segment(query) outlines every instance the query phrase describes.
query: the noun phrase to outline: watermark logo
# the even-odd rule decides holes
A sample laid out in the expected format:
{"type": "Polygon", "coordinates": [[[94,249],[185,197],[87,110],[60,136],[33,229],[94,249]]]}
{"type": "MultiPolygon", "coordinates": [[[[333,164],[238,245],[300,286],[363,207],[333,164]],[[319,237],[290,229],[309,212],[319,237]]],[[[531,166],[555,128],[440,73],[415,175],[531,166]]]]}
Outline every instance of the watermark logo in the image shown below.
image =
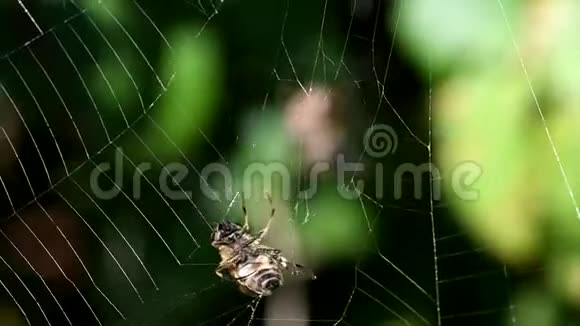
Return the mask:
{"type": "Polygon", "coordinates": [[[397,149],[398,143],[398,136],[392,127],[384,124],[380,124],[378,125],[374,125],[366,131],[363,142],[366,154],[372,157],[377,158],[383,157],[390,154],[394,154],[397,149]]]}
{"type": "MultiPolygon", "coordinates": [[[[392,195],[392,200],[401,200],[405,194],[412,194],[415,199],[420,200],[425,197],[438,201],[442,198],[442,181],[448,182],[448,189],[452,189],[452,195],[461,200],[470,201],[479,199],[479,193],[475,186],[483,172],[481,166],[472,161],[462,162],[444,174],[433,162],[417,163],[406,162],[395,166],[390,165],[386,166],[379,159],[396,153],[398,145],[398,135],[391,126],[380,124],[367,129],[363,139],[364,153],[378,162],[348,162],[343,154],[337,154],[334,162],[318,162],[312,165],[306,173],[301,174],[307,177],[306,188],[297,193],[298,199],[311,199],[317,194],[322,175],[331,173],[336,181],[338,194],[345,199],[358,199],[362,192],[379,200],[384,199],[387,194],[392,195]],[[354,177],[367,171],[375,180],[354,177]],[[369,180],[374,185],[374,189],[364,189],[369,180]],[[392,186],[389,192],[385,185],[392,186]]],[[[189,167],[179,162],[173,162],[164,166],[158,176],[152,178],[145,176],[145,172],[152,170],[152,164],[146,161],[134,166],[130,188],[125,186],[127,169],[123,163],[126,156],[121,148],[116,148],[114,163],[104,162],[97,165],[90,175],[90,185],[93,192],[98,198],[107,200],[114,198],[123,192],[126,196],[130,195],[135,199],[141,198],[143,184],[147,183],[161,195],[172,200],[191,200],[194,190],[211,200],[234,200],[234,175],[240,175],[244,193],[251,193],[254,185],[259,181],[265,190],[271,191],[274,186],[274,180],[277,179],[276,187],[283,199],[288,200],[295,194],[296,188],[292,181],[296,171],[284,162],[252,162],[243,167],[242,171],[232,171],[231,166],[217,162],[208,164],[200,169],[193,169],[199,180],[199,185],[185,185],[188,175],[192,172],[189,167]],[[102,178],[110,184],[108,189],[102,189],[102,178]]]]}

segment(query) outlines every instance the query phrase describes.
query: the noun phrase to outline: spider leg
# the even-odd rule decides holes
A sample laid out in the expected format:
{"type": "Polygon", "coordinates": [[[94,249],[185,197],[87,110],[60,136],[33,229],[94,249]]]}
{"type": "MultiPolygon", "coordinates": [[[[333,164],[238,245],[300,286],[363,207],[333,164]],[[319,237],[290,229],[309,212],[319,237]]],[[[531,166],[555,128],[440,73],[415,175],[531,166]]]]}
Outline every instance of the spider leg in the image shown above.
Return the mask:
{"type": "Polygon", "coordinates": [[[241,198],[242,204],[242,209],[244,222],[242,230],[247,231],[249,230],[249,219],[247,209],[245,203],[244,193],[242,192],[241,198]]]}
{"type": "Polygon", "coordinates": [[[231,266],[231,262],[227,261],[223,261],[225,262],[221,262],[216,269],[215,272],[220,278],[225,278],[224,272],[228,272],[227,271],[231,266]]]}
{"type": "Polygon", "coordinates": [[[262,254],[270,254],[273,256],[277,257],[281,252],[281,250],[273,248],[267,247],[258,247],[257,249],[256,247],[256,252],[262,254]]]}
{"type": "Polygon", "coordinates": [[[317,279],[316,275],[314,274],[312,270],[309,269],[304,266],[290,261],[283,256],[279,255],[280,256],[276,256],[276,258],[279,262],[282,267],[288,271],[293,275],[298,276],[302,276],[307,275],[313,280],[317,279]]]}
{"type": "Polygon", "coordinates": [[[229,279],[228,274],[229,274],[227,271],[229,267],[229,264],[226,262],[219,264],[215,271],[216,275],[223,279],[229,279]]]}
{"type": "Polygon", "coordinates": [[[231,275],[229,271],[231,269],[235,267],[235,261],[236,257],[233,257],[229,259],[221,262],[220,262],[215,271],[216,275],[225,280],[231,281],[235,280],[231,275]]]}
{"type": "Polygon", "coordinates": [[[266,193],[266,198],[269,202],[271,207],[271,212],[266,227],[259,231],[255,241],[260,242],[267,234],[270,228],[272,222],[275,216],[275,207],[273,206],[272,199],[271,195],[268,193],[266,193]]]}

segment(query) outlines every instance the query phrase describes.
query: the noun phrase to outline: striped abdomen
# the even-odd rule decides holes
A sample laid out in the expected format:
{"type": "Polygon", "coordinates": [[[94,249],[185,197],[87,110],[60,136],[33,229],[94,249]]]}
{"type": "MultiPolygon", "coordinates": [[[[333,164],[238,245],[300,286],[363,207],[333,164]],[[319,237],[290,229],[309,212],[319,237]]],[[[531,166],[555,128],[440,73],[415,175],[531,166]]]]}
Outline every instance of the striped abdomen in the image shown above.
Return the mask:
{"type": "Polygon", "coordinates": [[[236,277],[241,286],[244,287],[251,292],[257,295],[267,296],[271,295],[274,290],[283,284],[283,276],[281,271],[277,264],[271,260],[271,258],[265,255],[257,255],[259,256],[249,258],[247,261],[239,265],[236,271],[236,277]]]}

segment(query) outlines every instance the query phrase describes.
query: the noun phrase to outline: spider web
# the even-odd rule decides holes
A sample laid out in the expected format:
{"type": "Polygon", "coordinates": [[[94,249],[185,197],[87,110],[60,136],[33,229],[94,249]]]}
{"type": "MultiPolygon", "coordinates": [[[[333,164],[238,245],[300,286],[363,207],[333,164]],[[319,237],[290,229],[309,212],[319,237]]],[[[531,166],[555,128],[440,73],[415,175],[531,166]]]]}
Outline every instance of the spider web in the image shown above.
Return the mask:
{"type": "MultiPolygon", "coordinates": [[[[140,131],[151,128],[200,179],[201,166],[212,158],[193,159],[186,149],[173,141],[155,114],[180,71],[162,74],[151,53],[174,51],[164,29],[169,24],[155,15],[155,2],[129,1],[121,6],[112,1],[42,3],[14,0],[7,9],[29,23],[18,35],[4,41],[0,50],[2,118],[0,141],[7,162],[13,162],[12,172],[0,175],[5,220],[0,232],[3,238],[0,258],[3,272],[0,281],[7,301],[29,325],[74,325],[179,324],[212,325],[264,323],[270,325],[294,324],[364,325],[490,325],[506,318],[517,324],[511,284],[520,276],[487,256],[484,248],[475,248],[451,218],[447,206],[433,195],[434,178],[429,178],[424,200],[379,199],[360,191],[355,200],[368,241],[365,256],[318,273],[320,278],[311,284],[309,296],[299,290],[293,302],[298,307],[288,315],[275,313],[280,304],[273,299],[252,300],[239,295],[234,288],[217,279],[213,271],[218,262],[205,260],[215,254],[209,243],[211,222],[222,217],[239,215],[240,196],[213,202],[187,196],[185,202],[170,201],[155,185],[155,179],[144,176],[145,198],[135,199],[127,188],[114,185],[114,176],[103,174],[120,195],[106,201],[93,195],[88,175],[115,154],[131,169],[137,169],[141,160],[147,160],[162,170],[168,162],[147,141],[140,131]],[[116,150],[128,141],[146,154],[146,158],[116,150]],[[117,10],[130,11],[133,21],[124,21],[117,10]],[[84,104],[81,110],[68,104],[73,101],[84,104]],[[104,60],[115,63],[109,71],[104,60]],[[159,48],[151,50],[152,38],[159,48]],[[112,23],[104,24],[102,14],[112,23]],[[220,302],[213,307],[206,302],[220,302]]],[[[277,45],[267,69],[272,83],[309,95],[320,85],[344,81],[361,96],[359,104],[368,114],[361,122],[365,129],[386,122],[395,129],[407,154],[394,160],[432,163],[438,147],[433,141],[431,77],[426,93],[410,95],[422,99],[420,119],[403,108],[410,103],[398,103],[388,95],[417,86],[395,84],[412,71],[405,70],[394,52],[402,3],[390,3],[356,0],[338,5],[327,0],[309,2],[307,14],[293,9],[301,7],[290,1],[276,5],[260,4],[268,14],[250,17],[261,25],[276,26],[277,45]],[[301,32],[302,18],[309,29],[299,44],[289,43],[289,36],[301,32]],[[330,20],[338,12],[347,12],[350,18],[344,27],[330,20]],[[342,28],[339,40],[329,38],[328,29],[342,28]],[[384,12],[394,28],[384,36],[384,12]]],[[[189,11],[199,15],[200,26],[190,37],[200,39],[229,18],[247,14],[251,1],[193,1],[168,5],[167,11],[189,11]]],[[[210,156],[229,165],[233,159],[225,143],[199,129],[210,156]]],[[[297,200],[292,221],[306,225],[319,218],[309,199],[297,200]]],[[[260,90],[262,108],[255,119],[267,118],[277,100],[272,85],[260,90]]],[[[579,210],[548,127],[544,128],[574,207],[579,210]]],[[[265,142],[248,140],[237,130],[233,146],[262,148],[265,142]]],[[[220,128],[236,130],[233,122],[223,117],[220,128]]],[[[359,147],[353,156],[358,163],[367,159],[359,147]]],[[[536,99],[537,109],[544,121],[542,110],[536,99]]],[[[302,165],[306,159],[299,157],[296,165],[302,165]]],[[[348,186],[355,186],[356,173],[348,186]]],[[[187,189],[177,186],[184,195],[187,189]]]]}

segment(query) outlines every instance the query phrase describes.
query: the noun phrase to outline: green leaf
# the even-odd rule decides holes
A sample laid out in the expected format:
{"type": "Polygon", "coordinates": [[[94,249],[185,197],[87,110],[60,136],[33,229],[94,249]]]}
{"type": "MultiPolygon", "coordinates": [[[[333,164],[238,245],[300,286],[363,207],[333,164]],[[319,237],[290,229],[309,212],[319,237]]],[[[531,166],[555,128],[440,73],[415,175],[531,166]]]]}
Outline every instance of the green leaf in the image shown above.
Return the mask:
{"type": "Polygon", "coordinates": [[[222,69],[219,51],[216,40],[208,30],[204,31],[198,39],[194,37],[199,28],[183,27],[176,29],[169,41],[173,46],[173,51],[166,53],[164,62],[164,75],[169,77],[171,81],[167,92],[159,101],[158,107],[154,109],[153,118],[158,126],[152,126],[147,130],[144,138],[149,147],[160,157],[171,157],[178,154],[177,148],[182,149],[194,148],[204,140],[202,132],[207,133],[217,115],[217,105],[221,95],[222,69]]]}
{"type": "Polygon", "coordinates": [[[320,190],[316,196],[308,203],[311,215],[308,219],[308,223],[304,224],[303,231],[303,237],[305,245],[312,260],[320,262],[353,259],[360,256],[360,254],[366,251],[367,226],[363,211],[358,200],[348,200],[341,197],[335,188],[328,187],[320,190]]]}
{"type": "MultiPolygon", "coordinates": [[[[472,68],[485,65],[497,60],[506,50],[512,48],[511,37],[508,31],[498,2],[493,0],[407,0],[398,2],[397,8],[401,8],[398,24],[397,39],[402,46],[413,58],[415,63],[423,68],[425,72],[430,70],[435,74],[468,66],[472,68]]],[[[520,1],[504,1],[502,3],[509,21],[515,31],[518,22],[516,15],[520,1]]],[[[397,19],[392,19],[393,23],[397,23],[397,19]]]]}

